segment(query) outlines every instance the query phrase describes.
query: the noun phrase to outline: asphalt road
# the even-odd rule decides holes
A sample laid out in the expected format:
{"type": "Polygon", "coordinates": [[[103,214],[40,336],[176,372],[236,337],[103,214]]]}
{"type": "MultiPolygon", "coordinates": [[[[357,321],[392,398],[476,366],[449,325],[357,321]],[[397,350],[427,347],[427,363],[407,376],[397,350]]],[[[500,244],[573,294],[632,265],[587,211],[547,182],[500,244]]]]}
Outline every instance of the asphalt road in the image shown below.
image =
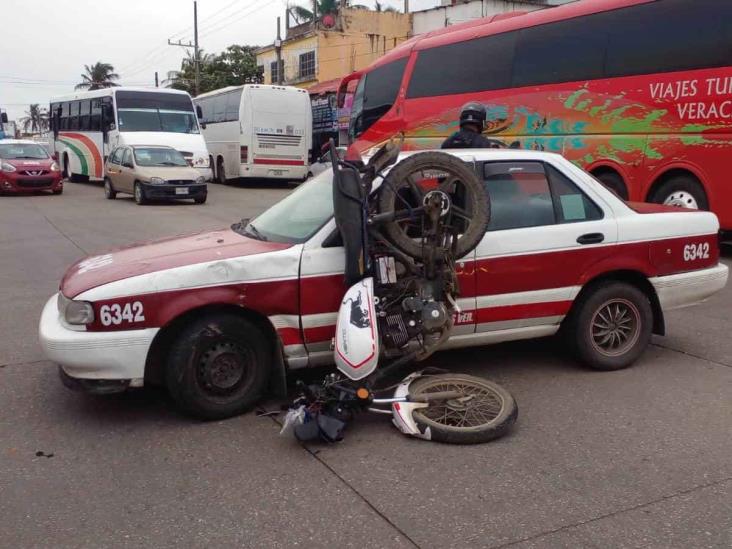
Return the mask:
{"type": "Polygon", "coordinates": [[[164,392],[149,389],[111,397],[91,397],[70,392],[59,383],[55,366],[44,360],[37,343],[37,323],[43,303],[54,292],[66,267],[82,256],[136,240],[219,227],[253,215],[288,192],[287,187],[211,186],[207,205],[174,204],[137,207],[129,197],[107,202],[97,184],[68,184],[63,196],[0,197],[0,536],[0,547],[205,547],[328,547],[732,547],[732,287],[702,305],[667,315],[668,337],[658,338],[637,365],[623,372],[599,373],[581,369],[564,356],[553,341],[535,341],[437,354],[432,363],[486,376],[504,385],[516,396],[521,413],[512,435],[491,444],[469,447],[448,446],[404,438],[383,417],[365,417],[352,426],[343,444],[304,448],[279,434],[274,420],[250,414],[225,421],[201,423],[177,415],[164,392]]]}

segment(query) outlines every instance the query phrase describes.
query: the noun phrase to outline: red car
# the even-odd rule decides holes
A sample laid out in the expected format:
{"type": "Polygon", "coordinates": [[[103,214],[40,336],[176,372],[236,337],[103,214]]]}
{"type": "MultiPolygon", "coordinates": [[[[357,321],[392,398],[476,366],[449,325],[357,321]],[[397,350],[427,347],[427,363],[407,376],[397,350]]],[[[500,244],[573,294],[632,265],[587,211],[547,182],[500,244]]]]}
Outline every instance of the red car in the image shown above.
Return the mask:
{"type": "Polygon", "coordinates": [[[58,165],[51,157],[44,147],[32,141],[18,140],[1,140],[0,145],[0,193],[16,193],[43,190],[50,190],[54,195],[63,193],[62,174],[58,165]]]}

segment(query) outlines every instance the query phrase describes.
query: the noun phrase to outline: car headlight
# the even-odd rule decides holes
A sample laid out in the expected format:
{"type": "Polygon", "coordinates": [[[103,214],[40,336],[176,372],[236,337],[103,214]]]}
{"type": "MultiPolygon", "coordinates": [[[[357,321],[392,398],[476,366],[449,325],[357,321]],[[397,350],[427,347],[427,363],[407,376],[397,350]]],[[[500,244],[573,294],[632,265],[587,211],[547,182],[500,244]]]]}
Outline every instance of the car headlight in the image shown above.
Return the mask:
{"type": "Polygon", "coordinates": [[[158,177],[151,177],[149,183],[155,185],[161,185],[166,184],[166,180],[162,178],[158,177]]]}
{"type": "Polygon", "coordinates": [[[77,301],[69,299],[59,292],[57,300],[57,305],[59,312],[67,323],[73,325],[86,325],[94,322],[94,311],[91,303],[83,301],[77,301]]]}
{"type": "Polygon", "coordinates": [[[11,173],[16,171],[16,168],[10,164],[5,162],[1,162],[3,163],[0,163],[0,171],[11,173]]]}
{"type": "Polygon", "coordinates": [[[51,171],[56,172],[60,171],[60,169],[57,163],[56,162],[52,162],[50,169],[51,171]]]}
{"type": "Polygon", "coordinates": [[[205,177],[201,176],[198,176],[196,180],[196,184],[205,184],[206,180],[205,181],[205,177]]]}

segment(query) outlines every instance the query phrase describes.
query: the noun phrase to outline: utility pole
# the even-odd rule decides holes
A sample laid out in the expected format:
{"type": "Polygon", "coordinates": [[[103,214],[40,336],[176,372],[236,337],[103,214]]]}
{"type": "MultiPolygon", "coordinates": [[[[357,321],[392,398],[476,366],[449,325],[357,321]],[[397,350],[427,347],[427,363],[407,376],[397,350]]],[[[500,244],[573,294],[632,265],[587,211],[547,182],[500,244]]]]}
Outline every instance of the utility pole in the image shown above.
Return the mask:
{"type": "Polygon", "coordinates": [[[404,0],[404,13],[407,14],[409,13],[409,0],[404,0]]]}
{"type": "Polygon", "coordinates": [[[195,66],[195,90],[197,96],[200,92],[200,65],[199,48],[198,37],[197,14],[197,3],[198,2],[194,1],[194,44],[195,66]]]}
{"type": "MultiPolygon", "coordinates": [[[[183,43],[180,39],[178,42],[172,42],[168,38],[168,45],[177,46],[194,49],[195,86],[195,95],[200,94],[200,61],[198,39],[197,12],[197,2],[194,0],[194,44],[189,40],[187,44],[183,43]]],[[[278,19],[278,29],[279,27],[279,17],[278,19]]]]}
{"type": "Polygon", "coordinates": [[[276,84],[280,85],[284,84],[283,83],[284,74],[283,76],[284,68],[282,62],[281,47],[282,43],[281,36],[281,18],[277,16],[277,37],[275,43],[276,54],[277,74],[277,80],[276,84]]]}
{"type": "Polygon", "coordinates": [[[158,73],[156,70],[155,75],[155,86],[156,88],[160,86],[159,85],[158,73]]]}

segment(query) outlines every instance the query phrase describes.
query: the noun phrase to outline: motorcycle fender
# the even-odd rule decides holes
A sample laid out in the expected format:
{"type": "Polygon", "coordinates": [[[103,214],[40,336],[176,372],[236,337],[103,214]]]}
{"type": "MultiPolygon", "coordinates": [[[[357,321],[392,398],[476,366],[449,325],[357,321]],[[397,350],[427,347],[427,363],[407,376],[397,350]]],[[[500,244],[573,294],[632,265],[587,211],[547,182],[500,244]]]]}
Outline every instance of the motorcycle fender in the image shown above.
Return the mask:
{"type": "MultiPolygon", "coordinates": [[[[427,407],[427,403],[405,402],[396,402],[392,404],[392,421],[399,431],[407,435],[412,436],[426,440],[431,440],[431,431],[428,426],[424,432],[420,431],[413,417],[413,411],[417,409],[427,407]]],[[[416,379],[421,376],[421,372],[416,372],[411,374],[400,383],[395,392],[394,398],[399,399],[406,399],[409,393],[409,385],[416,379]]]]}
{"type": "Polygon", "coordinates": [[[372,276],[355,283],[346,293],[339,309],[336,327],[335,348],[335,362],[338,370],[352,380],[360,380],[371,374],[377,367],[379,355],[379,348],[378,329],[374,304],[374,285],[372,276]]]}

